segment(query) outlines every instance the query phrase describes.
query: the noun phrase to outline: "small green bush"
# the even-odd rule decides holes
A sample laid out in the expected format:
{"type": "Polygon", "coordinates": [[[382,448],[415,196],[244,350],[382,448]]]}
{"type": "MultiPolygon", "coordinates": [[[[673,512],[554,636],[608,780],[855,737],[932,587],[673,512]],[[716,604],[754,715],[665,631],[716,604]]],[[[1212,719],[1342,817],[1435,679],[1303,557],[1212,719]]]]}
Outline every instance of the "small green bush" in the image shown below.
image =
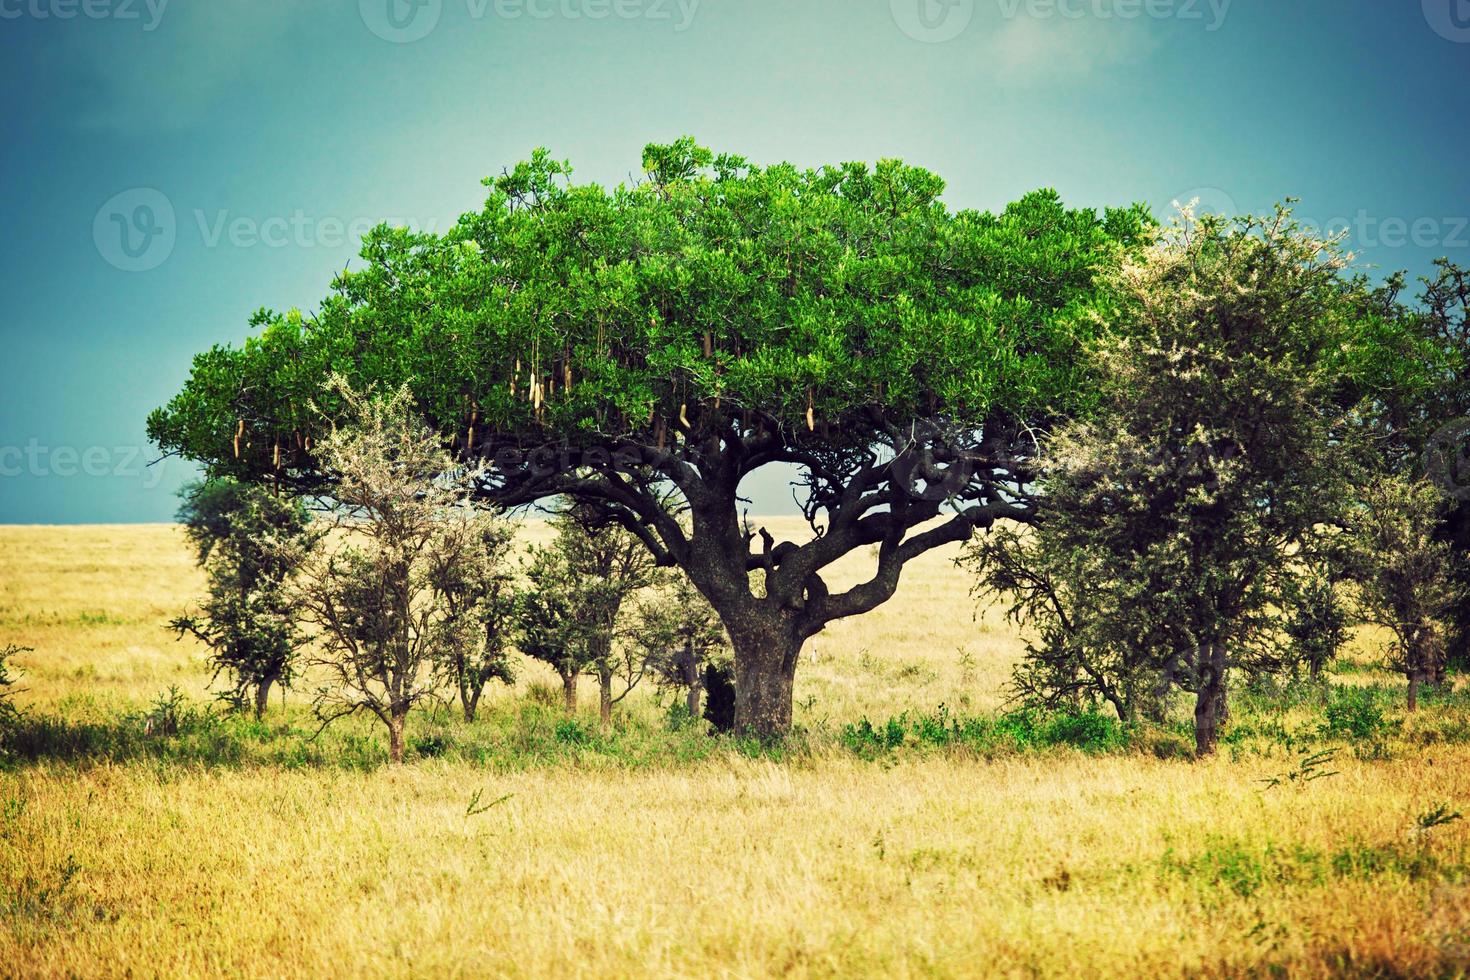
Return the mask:
{"type": "Polygon", "coordinates": [[[1382,736],[1391,726],[1385,717],[1376,692],[1370,688],[1334,688],[1329,696],[1324,711],[1323,733],[1328,736],[1356,740],[1371,740],[1382,736]]]}
{"type": "Polygon", "coordinates": [[[951,714],[946,706],[941,705],[937,712],[913,716],[906,712],[876,726],[866,716],[858,723],[845,725],[838,739],[844,747],[866,758],[893,752],[911,742],[918,747],[962,746],[982,752],[1038,750],[1054,747],[1069,747],[1092,753],[1116,751],[1128,746],[1130,741],[1127,729],[1112,717],[1096,712],[1046,714],[1028,710],[1017,711],[994,717],[964,717],[951,714]]]}
{"type": "Polygon", "coordinates": [[[13,698],[17,691],[15,669],[9,662],[11,657],[29,649],[10,645],[0,648],[0,757],[4,757],[9,734],[19,723],[21,716],[20,711],[14,705],[13,698]]]}
{"type": "Polygon", "coordinates": [[[579,719],[574,717],[568,717],[557,720],[554,730],[554,735],[557,742],[568,746],[585,746],[591,743],[592,735],[587,725],[579,719]]]}

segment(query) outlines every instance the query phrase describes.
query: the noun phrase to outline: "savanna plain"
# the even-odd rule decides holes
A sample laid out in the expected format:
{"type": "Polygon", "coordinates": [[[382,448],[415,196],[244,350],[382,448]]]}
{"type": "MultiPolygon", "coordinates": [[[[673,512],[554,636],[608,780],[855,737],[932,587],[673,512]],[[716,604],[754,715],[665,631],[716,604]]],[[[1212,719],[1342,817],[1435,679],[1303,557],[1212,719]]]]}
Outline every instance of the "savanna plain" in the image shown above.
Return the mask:
{"type": "MultiPolygon", "coordinates": [[[[260,720],[223,713],[213,698],[203,649],[164,628],[203,592],[184,534],[172,526],[0,528],[0,643],[21,644],[23,723],[0,767],[0,974],[8,976],[768,976],[1295,975],[1460,976],[1470,972],[1470,826],[1453,814],[1470,807],[1470,691],[1461,677],[1409,715],[1399,679],[1378,668],[1380,638],[1362,633],[1323,683],[1238,691],[1218,756],[1195,762],[1183,703],[1174,724],[1126,730],[1104,716],[1042,717],[1008,703],[1007,679],[1025,643],[998,607],[977,610],[953,550],[911,564],[896,599],[867,616],[835,624],[807,645],[797,677],[796,733],[782,746],[760,746],[678,725],[677,698],[644,683],[600,727],[594,702],[569,718],[550,670],[521,661],[516,685],[496,687],[474,725],[442,707],[412,716],[409,764],[389,767],[376,723],[354,718],[317,735],[304,678],[260,720]]],[[[863,578],[870,556],[853,555],[836,568],[835,580],[863,578]]]]}

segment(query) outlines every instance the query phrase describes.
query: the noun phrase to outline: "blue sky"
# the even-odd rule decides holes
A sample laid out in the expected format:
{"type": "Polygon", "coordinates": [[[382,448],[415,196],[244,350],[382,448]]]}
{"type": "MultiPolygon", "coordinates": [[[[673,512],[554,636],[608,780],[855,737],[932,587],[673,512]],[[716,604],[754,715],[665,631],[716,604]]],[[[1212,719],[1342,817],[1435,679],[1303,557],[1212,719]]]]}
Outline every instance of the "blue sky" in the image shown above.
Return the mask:
{"type": "MultiPolygon", "coordinates": [[[[579,177],[612,184],[637,167],[644,143],[690,133],[714,149],[807,165],[896,155],[940,173],[952,207],[997,208],[1035,187],[1055,186],[1071,204],[1149,203],[1162,214],[1173,200],[1196,196],[1214,210],[1260,210],[1289,195],[1312,223],[1350,225],[1358,254],[1375,271],[1425,271],[1439,254],[1470,262],[1470,0],[374,0],[0,0],[4,261],[0,265],[0,522],[59,523],[169,520],[189,468],[173,460],[151,468],[143,418],[183,384],[192,354],[218,341],[238,341],[254,308],[314,307],[334,271],[353,260],[355,232],[380,220],[441,229],[482,200],[480,181],[544,145],[576,166],[579,177]]],[[[790,508],[779,478],[755,489],[756,513],[790,508]]]]}

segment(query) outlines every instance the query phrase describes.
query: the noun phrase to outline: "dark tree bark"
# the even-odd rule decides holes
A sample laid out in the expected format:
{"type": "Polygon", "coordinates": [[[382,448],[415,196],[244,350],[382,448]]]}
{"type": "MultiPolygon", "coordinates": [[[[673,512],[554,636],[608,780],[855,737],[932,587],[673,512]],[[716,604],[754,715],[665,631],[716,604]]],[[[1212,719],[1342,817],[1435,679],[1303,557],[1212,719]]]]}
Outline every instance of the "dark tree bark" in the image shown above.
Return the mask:
{"type": "Polygon", "coordinates": [[[716,732],[727,733],[734,730],[735,722],[735,692],[732,673],[728,667],[708,664],[704,667],[702,687],[705,693],[703,716],[716,732]]]}
{"type": "Polygon", "coordinates": [[[524,504],[560,493],[590,504],[642,541],[661,565],[678,565],[716,611],[733,640],[737,693],[735,729],[759,738],[779,737],[790,728],[792,684],[801,645],[830,622],[874,609],[894,595],[904,565],[932,549],[965,540],[999,518],[1030,522],[1036,515],[1026,491],[1034,474],[1026,462],[1034,450],[1030,430],[1001,416],[969,428],[951,426],[936,419],[891,418],[874,409],[833,421],[829,432],[795,430],[754,410],[688,405],[688,418],[666,424],[667,443],[624,442],[614,451],[525,446],[467,446],[469,457],[494,456],[495,466],[482,494],[501,505],[524,504]],[[803,510],[814,535],[805,542],[783,541],[742,519],[740,485],[743,477],[772,462],[795,465],[805,484],[803,510]],[[876,545],[877,562],[870,578],[840,593],[830,592],[823,572],[852,551],[876,545]],[[687,521],[667,509],[668,485],[675,487],[687,509],[687,521]],[[831,432],[851,432],[846,441],[835,440],[831,432]]]}
{"type": "Polygon", "coordinates": [[[1195,720],[1196,756],[1202,758],[1215,753],[1219,731],[1228,714],[1226,679],[1227,660],[1223,643],[1208,644],[1201,649],[1196,692],[1195,720]]]}
{"type": "Polygon", "coordinates": [[[483,692],[483,688],[476,689],[468,680],[463,670],[459,675],[458,687],[463,714],[466,722],[474,722],[477,715],[478,704],[483,692]]]}
{"type": "Polygon", "coordinates": [[[270,674],[261,679],[256,686],[254,710],[256,719],[261,719],[267,711],[270,691],[278,675],[270,674]]]}
{"type": "Polygon", "coordinates": [[[557,670],[562,681],[564,708],[569,713],[575,713],[578,705],[577,687],[578,683],[578,675],[577,671],[557,670]]]}
{"type": "Polygon", "coordinates": [[[1436,687],[1444,682],[1446,670],[1443,641],[1434,626],[1422,625],[1413,631],[1405,646],[1405,674],[1408,682],[1406,707],[1410,712],[1418,710],[1419,694],[1424,687],[1436,687]]]}
{"type": "Polygon", "coordinates": [[[734,653],[736,694],[735,707],[736,730],[761,738],[775,737],[789,730],[792,721],[794,676],[803,640],[795,617],[777,615],[755,622],[746,621],[736,628],[729,628],[734,653]]]}
{"type": "Polygon", "coordinates": [[[686,640],[680,661],[680,667],[686,695],[686,707],[690,720],[700,718],[701,682],[699,668],[692,641],[686,640]]]}
{"type": "Polygon", "coordinates": [[[391,708],[388,720],[389,738],[389,758],[391,763],[398,764],[403,762],[404,757],[405,734],[407,710],[406,706],[401,708],[395,705],[391,708]]]}
{"type": "Polygon", "coordinates": [[[597,673],[599,685],[599,716],[601,725],[605,728],[611,724],[613,697],[612,691],[613,677],[613,670],[604,662],[598,669],[597,673]]]}

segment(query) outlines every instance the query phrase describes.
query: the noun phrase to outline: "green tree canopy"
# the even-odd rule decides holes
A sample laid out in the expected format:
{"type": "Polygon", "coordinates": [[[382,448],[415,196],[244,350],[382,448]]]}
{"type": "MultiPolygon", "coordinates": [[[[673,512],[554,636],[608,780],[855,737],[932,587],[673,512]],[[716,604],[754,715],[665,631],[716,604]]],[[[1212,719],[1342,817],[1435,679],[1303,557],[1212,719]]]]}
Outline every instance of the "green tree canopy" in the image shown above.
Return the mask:
{"type": "Polygon", "coordinates": [[[363,243],[361,267],[340,275],[317,315],[257,313],[251,339],[200,354],[184,391],[150,418],[150,433],[164,451],[203,461],[211,472],[313,489],[330,480],[311,451],[325,416],[340,410],[321,383],[334,370],[356,387],[409,385],[419,408],[462,460],[494,460],[481,496],[508,505],[564,494],[605,507],[663,563],[680,565],[725,620],[735,646],[739,725],[774,733],[790,722],[790,685],[801,643],[831,620],[869,610],[892,594],[905,561],[1002,517],[1029,518],[1024,492],[1035,429],[1088,408],[1095,396],[1082,346],[1094,328],[1100,276],[1151,224],[1143,209],[1071,210],[1050,190],[1028,195],[996,214],[946,208],[938,176],[895,160],[804,169],[715,155],[686,139],[645,149],[643,180],[611,189],[571,181],[571,168],[543,151],[493,181],[485,205],[441,236],[379,226],[363,243]],[[818,535],[811,541],[781,541],[741,524],[739,488],[743,477],[772,462],[796,467],[800,502],[818,535]],[[830,594],[820,572],[854,547],[879,545],[873,578],[841,594],[830,594]],[[669,484],[690,511],[685,522],[662,507],[669,484]]]}

